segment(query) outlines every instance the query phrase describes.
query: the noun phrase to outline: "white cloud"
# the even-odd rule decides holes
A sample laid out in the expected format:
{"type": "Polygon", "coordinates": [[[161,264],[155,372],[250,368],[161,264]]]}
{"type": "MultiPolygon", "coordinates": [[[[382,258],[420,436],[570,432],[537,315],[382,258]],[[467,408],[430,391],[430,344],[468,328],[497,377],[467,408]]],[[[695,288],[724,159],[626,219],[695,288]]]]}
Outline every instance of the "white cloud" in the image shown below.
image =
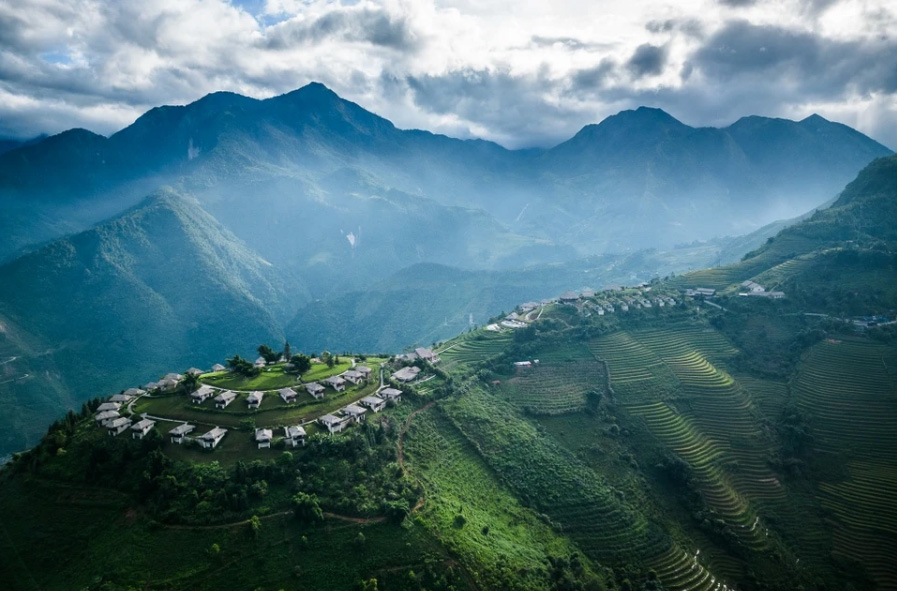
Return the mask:
{"type": "Polygon", "coordinates": [[[0,134],[28,135],[80,126],[110,134],[154,105],[187,103],[215,90],[229,90],[257,97],[283,93],[316,79],[403,127],[419,127],[452,134],[483,136],[513,146],[552,143],[619,109],[646,104],[663,107],[692,124],[722,123],[750,113],[803,117],[818,109],[897,147],[894,92],[885,85],[863,91],[861,71],[821,86],[813,72],[788,62],[788,51],[798,51],[778,37],[783,76],[759,77],[755,67],[726,61],[726,87],[711,73],[706,46],[739,19],[753,27],[772,27],[823,47],[853,47],[855,60],[839,60],[839,67],[877,58],[876,48],[888,47],[897,34],[894,12],[885,0],[724,0],[649,1],[513,0],[252,0],[24,0],[0,6],[0,134]]]}

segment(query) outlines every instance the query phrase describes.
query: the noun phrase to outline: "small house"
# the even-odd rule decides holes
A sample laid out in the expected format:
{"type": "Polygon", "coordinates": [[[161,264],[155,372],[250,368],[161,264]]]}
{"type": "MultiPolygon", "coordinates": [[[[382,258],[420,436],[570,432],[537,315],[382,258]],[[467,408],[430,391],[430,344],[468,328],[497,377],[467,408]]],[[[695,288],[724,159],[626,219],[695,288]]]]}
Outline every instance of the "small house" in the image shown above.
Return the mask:
{"type": "Polygon", "coordinates": [[[259,449],[266,448],[270,448],[273,437],[273,431],[270,429],[261,428],[255,430],[255,440],[257,443],[259,449]]]}
{"type": "Polygon", "coordinates": [[[186,372],[187,375],[191,375],[192,376],[197,377],[205,373],[207,373],[202,370],[194,367],[190,367],[186,372]]]}
{"type": "Polygon", "coordinates": [[[520,304],[519,308],[523,313],[527,313],[536,309],[541,305],[536,302],[525,302],[527,303],[520,304]]]}
{"type": "Polygon", "coordinates": [[[108,401],[114,403],[125,404],[131,401],[133,397],[128,395],[122,394],[116,394],[111,396],[108,401]]]}
{"type": "Polygon", "coordinates": [[[377,394],[382,398],[386,400],[392,400],[397,402],[401,400],[402,391],[395,388],[384,388],[377,394]]]}
{"type": "Polygon", "coordinates": [[[345,391],[346,387],[346,381],[342,377],[338,376],[332,376],[323,380],[327,385],[331,386],[334,390],[338,392],[345,391]]]}
{"type": "Polygon", "coordinates": [[[345,429],[345,428],[351,420],[351,417],[340,417],[330,414],[326,414],[318,419],[318,422],[327,429],[330,434],[338,433],[345,429]]]}
{"type": "Polygon", "coordinates": [[[254,391],[248,396],[247,403],[249,409],[258,409],[261,405],[264,393],[260,391],[254,391]]]}
{"type": "Polygon", "coordinates": [[[417,378],[418,375],[421,370],[418,367],[410,366],[401,369],[397,371],[392,376],[397,380],[405,383],[410,382],[417,378]]]}
{"type": "Polygon", "coordinates": [[[156,383],[158,389],[164,391],[170,391],[176,389],[180,382],[180,379],[169,378],[165,378],[156,383]]]}
{"type": "Polygon", "coordinates": [[[416,348],[415,353],[417,357],[423,360],[427,361],[431,363],[436,363],[440,360],[433,352],[430,348],[416,348]]]}
{"type": "Polygon", "coordinates": [[[143,419],[131,425],[132,434],[132,438],[137,439],[143,439],[153,428],[156,423],[157,422],[149,419],[143,419]]]}
{"type": "Polygon", "coordinates": [[[359,404],[370,409],[372,411],[376,413],[381,411],[386,405],[386,400],[376,396],[367,396],[362,398],[359,402],[359,404]]]}
{"type": "Polygon", "coordinates": [[[99,412],[109,411],[110,410],[119,411],[121,407],[121,404],[117,402],[107,402],[99,405],[96,410],[99,412]]]}
{"type": "Polygon", "coordinates": [[[418,358],[415,352],[405,353],[396,355],[396,359],[400,361],[413,361],[418,358]]]}
{"type": "Polygon", "coordinates": [[[232,402],[237,398],[237,394],[232,391],[224,391],[215,397],[214,401],[216,409],[224,409],[232,402]]]}
{"type": "Polygon", "coordinates": [[[158,382],[152,381],[154,382],[149,382],[142,387],[146,391],[150,391],[158,389],[160,387],[158,382]]]}
{"type": "Polygon", "coordinates": [[[699,288],[694,289],[695,294],[707,297],[714,296],[716,290],[711,288],[699,288]]]}
{"type": "Polygon", "coordinates": [[[297,425],[293,426],[284,427],[285,435],[284,441],[286,446],[296,447],[300,445],[305,445],[306,432],[301,425],[297,425]]]}
{"type": "Polygon", "coordinates": [[[579,295],[572,291],[569,291],[562,293],[559,299],[561,303],[571,303],[575,302],[579,300],[579,295]]]}
{"type": "Polygon", "coordinates": [[[109,410],[100,412],[95,415],[95,419],[98,425],[106,427],[108,423],[120,417],[121,416],[118,411],[112,410],[109,410]]]}
{"type": "Polygon", "coordinates": [[[188,434],[195,430],[196,426],[186,423],[184,423],[175,427],[168,432],[172,443],[182,444],[188,434]]]}
{"type": "Polygon", "coordinates": [[[372,371],[370,367],[364,366],[359,365],[354,368],[357,372],[361,374],[364,379],[368,379],[371,375],[372,371]]]}
{"type": "Polygon", "coordinates": [[[219,372],[226,371],[227,368],[223,365],[219,363],[217,363],[212,366],[212,372],[219,372]]]}
{"type": "Polygon", "coordinates": [[[204,449],[214,449],[220,442],[227,433],[227,429],[221,428],[216,426],[211,430],[207,432],[197,439],[197,440],[204,449]]]}
{"type": "Polygon", "coordinates": [[[283,388],[279,390],[278,389],[278,393],[285,403],[290,403],[295,402],[297,397],[297,393],[293,389],[289,388],[283,388]]]}
{"type": "Polygon", "coordinates": [[[167,374],[163,377],[161,381],[172,380],[176,382],[179,382],[183,379],[183,375],[175,373],[172,372],[167,374]]]}
{"type": "Polygon", "coordinates": [[[207,385],[202,385],[195,391],[191,394],[191,398],[192,402],[196,404],[200,404],[206,400],[214,396],[215,390],[211,387],[207,385]]]}
{"type": "Polygon", "coordinates": [[[342,409],[343,415],[348,417],[352,419],[355,423],[360,423],[364,421],[364,416],[367,411],[366,409],[362,407],[355,404],[351,404],[342,409]]]}
{"type": "Polygon", "coordinates": [[[532,362],[530,361],[517,361],[519,362],[514,362],[514,366],[518,367],[519,368],[528,368],[532,367],[532,362]]]}
{"type": "Polygon", "coordinates": [[[123,392],[123,395],[131,397],[135,397],[144,395],[147,391],[137,388],[129,388],[123,392]]]}
{"type": "Polygon", "coordinates": [[[316,382],[311,382],[304,385],[307,391],[313,398],[318,399],[324,397],[325,388],[320,384],[316,382]]]}
{"type": "Polygon", "coordinates": [[[255,361],[253,365],[257,368],[262,368],[266,366],[267,364],[266,360],[262,357],[260,355],[255,361]]]}
{"type": "Polygon", "coordinates": [[[130,419],[126,417],[120,417],[107,422],[106,427],[108,431],[110,436],[116,436],[124,431],[128,429],[131,423],[130,419]]]}
{"type": "Polygon", "coordinates": [[[357,385],[363,381],[364,379],[361,373],[355,370],[351,369],[344,372],[342,376],[345,380],[350,382],[355,385],[357,385]]]}
{"type": "Polygon", "coordinates": [[[595,297],[595,291],[587,288],[582,291],[581,296],[583,298],[590,298],[595,297]]]}

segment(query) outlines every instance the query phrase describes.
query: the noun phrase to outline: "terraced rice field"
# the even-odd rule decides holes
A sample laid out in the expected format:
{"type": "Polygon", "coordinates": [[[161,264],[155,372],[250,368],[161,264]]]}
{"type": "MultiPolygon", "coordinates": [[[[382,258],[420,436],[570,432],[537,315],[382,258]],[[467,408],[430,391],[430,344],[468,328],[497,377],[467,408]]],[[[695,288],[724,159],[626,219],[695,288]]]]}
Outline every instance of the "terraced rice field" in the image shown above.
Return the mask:
{"type": "Polygon", "coordinates": [[[837,517],[833,538],[835,551],[864,563],[881,589],[897,589],[897,511],[894,504],[894,492],[897,488],[897,358],[897,349],[864,340],[854,339],[837,342],[824,341],[815,346],[803,361],[793,387],[800,407],[810,417],[815,447],[841,457],[846,465],[848,476],[840,481],[825,482],[820,485],[820,502],[837,517]]]}
{"type": "Polygon", "coordinates": [[[606,392],[606,376],[603,365],[595,359],[585,349],[586,359],[565,362],[561,361],[547,362],[540,359],[540,364],[527,368],[518,368],[513,378],[504,382],[501,387],[501,392],[511,399],[513,403],[536,414],[547,415],[556,415],[582,411],[585,407],[587,393],[591,390],[606,392]]]}
{"type": "Polygon", "coordinates": [[[678,546],[673,546],[668,551],[651,561],[651,566],[667,589],[678,591],[715,591],[724,589],[725,582],[716,578],[702,563],[699,554],[690,554],[678,546]]]}
{"type": "Polygon", "coordinates": [[[679,383],[675,376],[658,356],[635,339],[628,333],[621,331],[591,341],[588,348],[597,358],[606,362],[615,394],[620,403],[629,404],[672,397],[678,393],[679,383]]]}
{"type": "Polygon", "coordinates": [[[481,330],[458,339],[438,354],[448,367],[458,364],[474,364],[502,353],[504,349],[511,341],[512,336],[510,332],[498,333],[481,330]]]}

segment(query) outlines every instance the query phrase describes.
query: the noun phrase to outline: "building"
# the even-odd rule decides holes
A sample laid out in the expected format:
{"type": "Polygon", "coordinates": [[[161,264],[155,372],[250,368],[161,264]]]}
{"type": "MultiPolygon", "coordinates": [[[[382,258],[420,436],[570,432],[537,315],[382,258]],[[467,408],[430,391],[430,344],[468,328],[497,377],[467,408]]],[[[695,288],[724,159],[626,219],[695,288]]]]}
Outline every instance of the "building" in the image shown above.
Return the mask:
{"type": "Polygon", "coordinates": [[[212,372],[219,372],[226,371],[227,368],[223,365],[219,363],[217,363],[212,366],[212,372]]]}
{"type": "Polygon", "coordinates": [[[330,434],[338,433],[345,429],[345,428],[351,420],[351,417],[338,417],[330,413],[319,418],[318,422],[328,430],[330,434]]]}
{"type": "Polygon", "coordinates": [[[708,297],[714,296],[716,290],[712,288],[699,288],[694,289],[695,294],[698,295],[708,297]]]}
{"type": "Polygon", "coordinates": [[[377,394],[382,398],[386,400],[392,400],[397,402],[401,401],[402,391],[394,388],[384,388],[377,394]]]}
{"type": "Polygon", "coordinates": [[[200,369],[194,367],[190,367],[185,373],[189,375],[197,377],[205,373],[207,373],[206,372],[200,369]]]}
{"type": "Polygon", "coordinates": [[[356,385],[364,381],[364,377],[361,373],[353,369],[351,369],[344,372],[341,376],[346,380],[356,385]]]}
{"type": "Polygon", "coordinates": [[[300,445],[305,445],[306,436],[306,432],[301,425],[284,427],[285,435],[284,442],[286,446],[296,447],[300,445]]]}
{"type": "Polygon", "coordinates": [[[528,368],[532,366],[532,362],[530,361],[517,361],[519,362],[514,362],[514,366],[521,368],[528,368]]]}
{"type": "Polygon", "coordinates": [[[173,380],[177,382],[179,382],[183,379],[183,375],[171,372],[162,377],[162,380],[173,380]]]}
{"type": "Polygon", "coordinates": [[[261,428],[255,430],[255,440],[257,443],[259,449],[266,448],[270,448],[273,437],[273,430],[269,429],[261,428]]]}
{"type": "Polygon", "coordinates": [[[567,291],[560,295],[559,299],[561,303],[571,303],[575,302],[579,300],[579,295],[572,291],[567,291]]]}
{"type": "Polygon", "coordinates": [[[195,430],[195,426],[187,423],[184,423],[175,427],[168,432],[172,443],[178,444],[182,444],[188,434],[195,430]]]}
{"type": "Polygon", "coordinates": [[[354,369],[363,376],[364,379],[368,379],[371,375],[372,371],[370,367],[364,366],[356,366],[354,369]]]}
{"type": "Polygon", "coordinates": [[[232,391],[224,391],[219,394],[214,400],[216,408],[220,409],[224,409],[232,402],[237,398],[237,394],[232,391]]]}
{"type": "Polygon", "coordinates": [[[342,377],[338,376],[332,376],[323,380],[323,382],[332,387],[337,392],[345,391],[346,387],[346,381],[342,377]]]}
{"type": "Polygon", "coordinates": [[[192,402],[196,404],[200,404],[215,395],[215,390],[211,387],[204,384],[191,394],[191,398],[192,402]]]}
{"type": "Polygon", "coordinates": [[[96,410],[98,412],[102,412],[112,410],[119,411],[121,407],[121,404],[117,402],[107,402],[99,405],[96,410]]]}
{"type": "Polygon", "coordinates": [[[255,361],[253,365],[257,368],[262,368],[266,366],[267,364],[266,360],[262,357],[258,357],[255,361]]]}
{"type": "Polygon", "coordinates": [[[264,393],[260,391],[254,391],[248,396],[247,403],[249,409],[258,409],[263,401],[264,393]]]}
{"type": "Polygon", "coordinates": [[[142,439],[151,431],[156,423],[155,421],[148,419],[143,419],[131,425],[132,434],[132,438],[137,439],[142,439]]]}
{"type": "Polygon", "coordinates": [[[122,394],[117,394],[109,397],[109,402],[123,404],[125,404],[131,401],[133,397],[128,395],[122,394]]]}
{"type": "Polygon", "coordinates": [[[137,388],[129,388],[123,392],[123,396],[128,396],[132,398],[146,394],[144,390],[137,388]]]}
{"type": "Polygon", "coordinates": [[[285,403],[290,403],[295,402],[297,397],[297,393],[293,389],[289,388],[283,388],[277,391],[282,399],[285,403]]]}
{"type": "Polygon", "coordinates": [[[581,297],[584,298],[591,298],[595,296],[595,291],[591,289],[587,288],[582,291],[581,297]]]}
{"type": "Polygon", "coordinates": [[[421,370],[418,367],[410,366],[401,369],[397,371],[392,376],[397,380],[404,383],[410,382],[416,379],[421,370]]]}
{"type": "Polygon", "coordinates": [[[204,449],[213,449],[217,446],[227,433],[227,429],[221,428],[216,426],[211,430],[207,432],[197,439],[197,440],[204,449]]]}
{"type": "Polygon", "coordinates": [[[95,415],[95,419],[99,427],[100,426],[107,427],[109,422],[113,421],[121,416],[118,411],[112,410],[108,410],[100,412],[95,415]]]}
{"type": "Polygon", "coordinates": [[[427,361],[431,363],[439,363],[439,358],[434,353],[431,349],[427,348],[419,347],[421,348],[416,348],[414,352],[417,357],[423,360],[427,361]]]}
{"type": "Polygon", "coordinates": [[[311,382],[304,385],[307,391],[313,398],[318,399],[322,398],[324,396],[325,390],[324,386],[316,382],[311,382]]]}
{"type": "Polygon", "coordinates": [[[352,419],[354,422],[359,423],[363,422],[365,417],[366,409],[358,405],[355,404],[351,404],[342,409],[342,413],[346,416],[352,419]]]}
{"type": "Polygon", "coordinates": [[[156,389],[164,391],[170,391],[176,389],[180,383],[180,379],[170,378],[165,378],[155,383],[156,389]]]}
{"type": "Polygon", "coordinates": [[[541,305],[536,302],[525,302],[527,303],[520,304],[519,308],[523,313],[527,313],[536,309],[541,305]]]}
{"type": "Polygon", "coordinates": [[[382,410],[386,405],[386,401],[382,398],[375,396],[367,396],[362,398],[359,402],[359,404],[370,409],[371,410],[376,413],[382,410]]]}
{"type": "Polygon", "coordinates": [[[131,423],[130,419],[125,417],[120,417],[106,422],[106,427],[110,436],[116,436],[129,428],[131,423]]]}

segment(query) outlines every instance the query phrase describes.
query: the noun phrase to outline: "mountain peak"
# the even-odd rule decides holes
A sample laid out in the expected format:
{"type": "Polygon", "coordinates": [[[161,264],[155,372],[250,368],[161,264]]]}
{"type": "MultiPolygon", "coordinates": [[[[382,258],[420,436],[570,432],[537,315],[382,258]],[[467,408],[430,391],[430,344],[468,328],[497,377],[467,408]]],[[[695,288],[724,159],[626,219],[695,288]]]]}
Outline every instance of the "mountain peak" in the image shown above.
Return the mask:
{"type": "Polygon", "coordinates": [[[801,123],[812,123],[816,124],[823,123],[832,123],[820,115],[814,113],[799,122],[801,123]]]}

